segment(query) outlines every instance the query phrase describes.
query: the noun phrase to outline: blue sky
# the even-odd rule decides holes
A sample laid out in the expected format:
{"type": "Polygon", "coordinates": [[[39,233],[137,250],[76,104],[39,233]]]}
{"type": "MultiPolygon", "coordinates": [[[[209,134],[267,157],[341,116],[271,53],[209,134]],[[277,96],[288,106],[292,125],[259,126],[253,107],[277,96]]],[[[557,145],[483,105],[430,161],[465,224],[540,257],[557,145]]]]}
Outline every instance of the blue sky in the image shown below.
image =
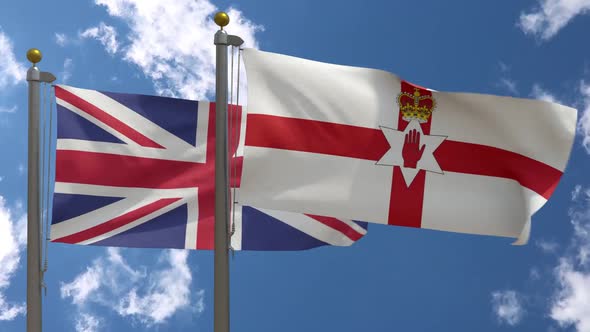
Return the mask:
{"type": "MultiPolygon", "coordinates": [[[[213,12],[231,7],[229,32],[244,37],[248,46],[325,62],[384,69],[420,85],[443,91],[464,91],[553,100],[579,109],[578,132],[568,168],[551,200],[534,216],[530,244],[516,248],[506,239],[372,225],[367,236],[351,248],[322,248],[304,252],[282,253],[238,253],[232,261],[232,331],[590,331],[590,177],[590,50],[590,0],[540,0],[499,2],[425,0],[418,3],[403,1],[190,1],[90,0],[82,1],[4,3],[0,11],[0,206],[0,331],[24,331],[25,269],[26,150],[26,49],[37,46],[45,54],[39,68],[56,74],[58,82],[85,88],[131,93],[162,94],[195,99],[212,98],[214,82],[213,12]]],[[[212,331],[213,256],[211,252],[117,249],[49,244],[48,292],[44,300],[44,325],[46,331],[212,331]]]]}

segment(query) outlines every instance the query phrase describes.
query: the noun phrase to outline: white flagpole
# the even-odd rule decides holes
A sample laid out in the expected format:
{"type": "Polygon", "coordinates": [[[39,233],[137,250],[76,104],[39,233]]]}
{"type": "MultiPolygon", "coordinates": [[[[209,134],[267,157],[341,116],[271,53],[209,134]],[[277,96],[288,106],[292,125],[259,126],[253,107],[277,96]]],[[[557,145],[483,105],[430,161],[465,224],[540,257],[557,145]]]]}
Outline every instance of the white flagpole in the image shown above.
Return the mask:
{"type": "Polygon", "coordinates": [[[42,58],[41,52],[37,49],[30,49],[27,53],[27,59],[34,65],[27,71],[29,120],[28,129],[28,184],[27,207],[27,318],[27,332],[41,332],[42,323],[41,278],[41,261],[40,192],[39,143],[40,133],[40,87],[42,82],[47,83],[53,82],[56,78],[50,73],[40,71],[36,65],[42,58]]]}
{"type": "Polygon", "coordinates": [[[230,319],[229,308],[229,223],[230,201],[228,155],[227,111],[228,105],[228,61],[227,56],[228,46],[239,46],[244,42],[241,38],[227,34],[223,29],[229,22],[229,16],[224,12],[218,12],[213,19],[221,29],[215,33],[214,42],[216,49],[216,111],[215,116],[216,120],[215,137],[216,142],[215,165],[215,226],[214,249],[214,332],[229,332],[229,323],[230,319]]]}

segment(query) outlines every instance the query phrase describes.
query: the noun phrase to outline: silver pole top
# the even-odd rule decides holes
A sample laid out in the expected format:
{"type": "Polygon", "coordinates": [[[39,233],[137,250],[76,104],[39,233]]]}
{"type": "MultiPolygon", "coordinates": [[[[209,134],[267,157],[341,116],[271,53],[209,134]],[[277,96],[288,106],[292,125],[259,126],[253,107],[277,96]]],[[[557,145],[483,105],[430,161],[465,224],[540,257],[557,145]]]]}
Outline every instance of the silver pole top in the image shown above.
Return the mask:
{"type": "Polygon", "coordinates": [[[32,67],[29,68],[27,72],[27,81],[37,81],[41,82],[50,83],[56,80],[56,77],[52,74],[48,72],[41,72],[36,64],[42,60],[42,54],[40,50],[35,48],[32,48],[28,50],[26,55],[28,60],[32,63],[32,67]]]}
{"type": "Polygon", "coordinates": [[[230,35],[226,34],[228,33],[222,28],[228,25],[230,21],[228,14],[224,12],[219,12],[215,14],[214,19],[215,23],[221,28],[215,33],[214,40],[215,45],[240,46],[245,42],[238,36],[230,35]]]}

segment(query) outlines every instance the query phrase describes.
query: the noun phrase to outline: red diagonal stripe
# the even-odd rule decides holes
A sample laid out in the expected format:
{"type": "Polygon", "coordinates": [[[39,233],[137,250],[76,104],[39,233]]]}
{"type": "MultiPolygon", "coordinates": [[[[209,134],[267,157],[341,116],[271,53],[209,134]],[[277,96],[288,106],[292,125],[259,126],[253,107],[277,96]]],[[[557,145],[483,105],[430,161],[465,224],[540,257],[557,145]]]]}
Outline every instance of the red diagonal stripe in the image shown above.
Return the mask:
{"type": "Polygon", "coordinates": [[[141,207],[98,225],[70,235],[53,240],[52,242],[59,242],[73,244],[81,242],[104,234],[133,222],[147,215],[165,207],[181,199],[179,198],[168,198],[166,199],[161,199],[150,204],[141,207]]]}
{"type": "MultiPolygon", "coordinates": [[[[346,125],[291,118],[276,116],[253,114],[248,116],[248,122],[246,138],[246,145],[252,146],[331,155],[377,161],[390,147],[380,129],[376,129],[346,125]]],[[[434,154],[443,170],[470,174],[494,176],[515,180],[525,187],[547,198],[557,184],[562,172],[544,163],[507,150],[470,143],[454,141],[447,139],[439,147],[434,154]],[[488,160],[487,164],[483,164],[480,160],[488,160]]]]}
{"type": "Polygon", "coordinates": [[[55,92],[56,97],[65,101],[90,115],[122,134],[141,146],[156,148],[163,148],[162,146],[148,138],[134,129],[92,104],[70,92],[56,85],[55,92]]]}
{"type": "Polygon", "coordinates": [[[323,224],[340,232],[353,241],[359,240],[363,235],[347,224],[338,219],[330,217],[319,216],[307,214],[305,215],[323,224]]]}

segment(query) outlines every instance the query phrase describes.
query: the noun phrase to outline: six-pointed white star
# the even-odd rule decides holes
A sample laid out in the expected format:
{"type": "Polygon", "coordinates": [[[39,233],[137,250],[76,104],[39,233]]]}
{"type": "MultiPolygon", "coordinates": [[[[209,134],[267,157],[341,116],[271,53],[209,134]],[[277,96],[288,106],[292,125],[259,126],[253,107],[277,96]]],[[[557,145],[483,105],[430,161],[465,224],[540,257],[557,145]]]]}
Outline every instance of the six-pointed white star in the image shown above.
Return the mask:
{"type": "Polygon", "coordinates": [[[420,170],[424,170],[437,173],[444,174],[433,154],[434,152],[448,136],[425,135],[422,131],[421,127],[417,121],[411,121],[404,131],[400,131],[382,126],[380,127],[390,146],[390,148],[381,158],[376,165],[395,166],[400,167],[406,184],[408,188],[420,170]],[[410,168],[404,167],[404,160],[402,156],[402,151],[405,140],[405,136],[413,129],[420,133],[420,147],[425,146],[424,151],[421,158],[418,162],[416,168],[410,168]]]}

